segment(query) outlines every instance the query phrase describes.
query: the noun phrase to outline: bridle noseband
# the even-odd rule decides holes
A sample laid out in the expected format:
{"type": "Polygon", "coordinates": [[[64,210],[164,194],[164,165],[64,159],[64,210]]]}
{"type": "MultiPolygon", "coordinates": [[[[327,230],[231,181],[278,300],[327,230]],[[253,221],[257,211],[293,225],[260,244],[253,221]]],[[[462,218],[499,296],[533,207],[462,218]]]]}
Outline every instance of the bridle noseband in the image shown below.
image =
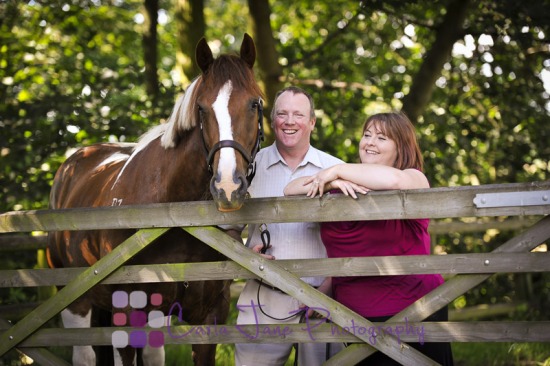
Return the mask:
{"type": "Polygon", "coordinates": [[[207,157],[206,159],[209,171],[212,175],[213,171],[212,165],[215,153],[222,148],[230,147],[240,152],[243,157],[248,164],[248,170],[246,178],[249,186],[255,174],[255,165],[254,160],[256,155],[260,149],[261,143],[264,139],[263,122],[263,102],[260,96],[258,100],[256,108],[258,113],[258,134],[255,145],[250,155],[241,144],[233,140],[221,140],[213,145],[209,152],[204,135],[203,123],[201,118],[200,126],[203,145],[205,149],[207,157]]]}

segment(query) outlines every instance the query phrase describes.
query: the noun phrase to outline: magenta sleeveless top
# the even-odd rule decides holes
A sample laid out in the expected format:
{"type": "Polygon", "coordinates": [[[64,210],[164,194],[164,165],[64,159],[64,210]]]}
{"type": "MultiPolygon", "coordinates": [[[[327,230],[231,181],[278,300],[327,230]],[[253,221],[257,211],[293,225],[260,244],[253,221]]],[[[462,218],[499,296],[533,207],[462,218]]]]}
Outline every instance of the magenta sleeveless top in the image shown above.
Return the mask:
{"type": "MultiPolygon", "coordinates": [[[[430,237],[428,231],[429,219],[408,219],[406,220],[388,220],[337,222],[326,222],[321,224],[321,236],[329,258],[384,256],[413,255],[430,255],[430,237]]],[[[363,277],[333,277],[332,282],[333,298],[339,302],[365,317],[393,316],[444,282],[441,275],[429,275],[407,275],[363,277]]]]}

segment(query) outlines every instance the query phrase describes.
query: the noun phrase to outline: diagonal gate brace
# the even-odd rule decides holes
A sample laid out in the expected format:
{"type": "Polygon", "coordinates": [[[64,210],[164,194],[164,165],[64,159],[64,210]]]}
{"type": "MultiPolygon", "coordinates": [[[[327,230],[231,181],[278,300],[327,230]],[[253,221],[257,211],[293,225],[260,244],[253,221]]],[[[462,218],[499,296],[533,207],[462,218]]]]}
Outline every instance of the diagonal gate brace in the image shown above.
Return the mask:
{"type": "Polygon", "coordinates": [[[170,228],[161,228],[159,229],[144,229],[139,231],[131,237],[118,246],[110,253],[83,272],[72,281],[64,287],[55,295],[47,300],[35,309],[23,319],[0,335],[0,357],[16,346],[45,323],[60,312],[92,287],[100,282],[144,248],[166,232],[170,228]]]}
{"type": "MultiPolygon", "coordinates": [[[[421,321],[438,310],[447,305],[457,297],[491,277],[492,274],[462,274],[453,277],[437,288],[391,318],[386,322],[399,322],[406,318],[410,321],[421,321]]],[[[511,253],[528,252],[550,238],[550,215],[544,217],[529,229],[509,240],[498,248],[493,251],[493,253],[511,253]]],[[[354,344],[337,354],[324,364],[326,366],[336,366],[344,364],[354,364],[360,361],[377,351],[371,346],[363,344],[354,344]]]]}
{"type": "MultiPolygon", "coordinates": [[[[343,327],[352,319],[356,325],[367,329],[373,326],[371,322],[305,283],[296,275],[290,272],[275,260],[267,260],[250,250],[240,243],[219,230],[212,227],[185,227],[183,229],[256,275],[289,294],[309,306],[322,306],[326,309],[331,309],[330,317],[333,322],[343,327]]],[[[438,363],[411,347],[407,347],[394,336],[389,334],[377,334],[376,341],[373,346],[403,364],[414,365],[438,365],[438,363]]],[[[364,342],[368,344],[370,335],[359,333],[354,335],[364,342]]]]}

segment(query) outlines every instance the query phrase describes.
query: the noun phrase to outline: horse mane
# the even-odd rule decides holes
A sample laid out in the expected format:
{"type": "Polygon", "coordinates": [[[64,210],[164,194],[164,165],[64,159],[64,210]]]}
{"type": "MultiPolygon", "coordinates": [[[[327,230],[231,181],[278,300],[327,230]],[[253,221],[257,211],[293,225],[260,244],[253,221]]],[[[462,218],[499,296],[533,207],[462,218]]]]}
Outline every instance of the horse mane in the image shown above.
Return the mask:
{"type": "Polygon", "coordinates": [[[177,131],[180,130],[184,131],[193,128],[196,124],[194,118],[193,109],[188,107],[193,104],[190,102],[196,98],[192,98],[196,84],[200,82],[200,76],[193,81],[184,94],[178,97],[167,121],[164,123],[153,127],[139,137],[136,146],[134,147],[134,151],[138,151],[142,149],[155,139],[161,136],[161,145],[165,148],[172,148],[176,146],[177,138],[177,131]]]}
{"type": "Polygon", "coordinates": [[[263,97],[263,93],[260,88],[255,79],[253,71],[244,60],[237,56],[225,54],[227,55],[222,55],[213,61],[205,76],[205,77],[209,77],[208,83],[221,86],[229,79],[232,81],[234,89],[239,89],[248,91],[251,94],[263,97]]]}
{"type": "Polygon", "coordinates": [[[184,94],[178,98],[166,123],[154,127],[140,137],[134,151],[139,151],[156,138],[161,137],[161,145],[166,149],[173,148],[177,145],[181,132],[187,131],[197,126],[197,120],[195,110],[195,102],[197,98],[199,90],[205,85],[222,86],[227,80],[231,80],[235,89],[241,89],[249,91],[250,93],[259,97],[263,97],[263,93],[255,80],[253,71],[240,57],[233,55],[222,55],[213,61],[206,73],[195,78],[184,94]]]}
{"type": "Polygon", "coordinates": [[[202,76],[198,76],[188,88],[183,96],[180,96],[176,102],[170,116],[164,125],[164,133],[161,139],[161,145],[166,149],[175,147],[179,138],[179,131],[186,131],[191,129],[197,125],[195,117],[193,100],[194,102],[197,97],[197,85],[201,84],[202,80],[202,76]]]}

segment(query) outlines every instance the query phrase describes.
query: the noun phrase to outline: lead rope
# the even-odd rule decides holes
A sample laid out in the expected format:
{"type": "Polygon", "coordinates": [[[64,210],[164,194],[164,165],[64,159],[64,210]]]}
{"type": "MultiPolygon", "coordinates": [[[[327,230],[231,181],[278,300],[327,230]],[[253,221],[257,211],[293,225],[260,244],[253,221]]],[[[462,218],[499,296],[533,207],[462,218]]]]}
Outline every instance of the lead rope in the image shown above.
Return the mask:
{"type": "MultiPolygon", "coordinates": [[[[263,285],[263,279],[260,279],[260,283],[258,287],[257,296],[257,303],[260,310],[262,314],[271,319],[281,321],[285,321],[294,317],[300,315],[299,323],[303,323],[305,319],[306,313],[307,308],[289,316],[284,318],[280,318],[274,317],[268,314],[262,309],[260,301],[260,289],[263,285]]],[[[267,228],[267,224],[264,223],[259,226],[260,236],[263,246],[259,253],[265,254],[267,250],[270,245],[270,233],[267,228]]],[[[295,355],[294,366],[298,366],[298,354],[299,350],[298,343],[294,343],[293,346],[295,349],[295,355]]],[[[328,360],[330,353],[330,343],[326,343],[326,349],[325,360],[328,360]]]]}
{"type": "MultiPolygon", "coordinates": [[[[270,232],[268,231],[267,224],[264,223],[259,226],[260,235],[262,242],[263,246],[259,253],[265,254],[267,250],[270,245],[270,232]]],[[[263,279],[261,278],[259,279],[260,284],[258,287],[257,296],[257,300],[258,306],[261,312],[266,316],[271,319],[280,321],[284,321],[292,318],[298,315],[305,313],[305,310],[302,310],[296,313],[284,318],[280,318],[274,317],[266,313],[262,308],[260,302],[260,289],[263,285],[263,279]]]]}
{"type": "Polygon", "coordinates": [[[260,235],[262,242],[263,246],[261,250],[260,251],[261,254],[265,254],[270,244],[270,233],[267,228],[267,224],[263,223],[259,226],[260,235]]]}

